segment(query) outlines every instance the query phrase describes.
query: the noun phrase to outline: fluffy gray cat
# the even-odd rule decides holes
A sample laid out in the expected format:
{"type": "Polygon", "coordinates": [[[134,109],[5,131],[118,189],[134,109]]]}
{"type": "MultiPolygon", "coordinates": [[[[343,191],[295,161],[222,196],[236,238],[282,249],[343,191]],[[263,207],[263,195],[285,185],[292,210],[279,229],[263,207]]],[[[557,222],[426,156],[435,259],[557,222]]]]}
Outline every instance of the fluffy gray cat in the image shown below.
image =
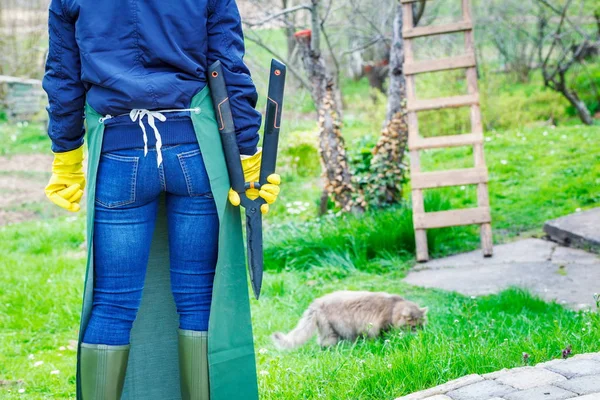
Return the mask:
{"type": "Polygon", "coordinates": [[[307,342],[318,329],[318,343],[323,347],[336,345],[342,339],[353,341],[359,336],[364,335],[370,338],[375,338],[382,332],[393,327],[408,327],[412,329],[425,325],[428,308],[421,308],[416,304],[397,295],[383,292],[353,291],[338,291],[326,295],[313,301],[305,312],[295,328],[287,334],[276,332],[271,336],[276,347],[280,349],[290,349],[298,347],[307,342]]]}

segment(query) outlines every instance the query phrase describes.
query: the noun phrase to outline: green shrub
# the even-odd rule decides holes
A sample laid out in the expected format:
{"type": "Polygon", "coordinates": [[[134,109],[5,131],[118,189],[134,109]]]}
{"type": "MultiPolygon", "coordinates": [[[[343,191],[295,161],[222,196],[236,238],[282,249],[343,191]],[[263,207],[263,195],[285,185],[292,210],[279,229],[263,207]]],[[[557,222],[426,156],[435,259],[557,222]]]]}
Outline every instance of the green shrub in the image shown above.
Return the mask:
{"type": "Polygon", "coordinates": [[[422,112],[418,113],[419,131],[421,136],[426,137],[449,135],[468,133],[471,132],[470,111],[467,107],[455,109],[445,109],[422,112]]]}
{"type": "Polygon", "coordinates": [[[499,130],[516,129],[537,122],[550,124],[556,124],[560,121],[565,120],[567,116],[565,102],[558,93],[546,89],[535,93],[530,96],[523,92],[515,94],[501,93],[492,95],[482,94],[482,108],[484,125],[486,130],[499,130]]]}
{"type": "MultiPolygon", "coordinates": [[[[346,269],[355,269],[372,272],[388,269],[391,260],[396,265],[411,259],[415,248],[412,211],[407,205],[357,215],[347,214],[338,215],[330,214],[325,217],[302,223],[290,223],[277,226],[265,231],[265,269],[281,271],[285,269],[302,270],[327,266],[346,269]]],[[[428,236],[429,249],[432,255],[465,249],[477,242],[477,236],[474,229],[456,227],[429,231],[428,236]]],[[[437,211],[451,209],[451,202],[437,193],[433,192],[425,195],[426,210],[437,211]]]]}
{"type": "Polygon", "coordinates": [[[288,180],[293,180],[299,178],[303,178],[319,176],[321,172],[320,161],[318,151],[318,133],[315,131],[293,131],[285,135],[285,140],[281,140],[281,146],[279,155],[278,172],[288,180]]]}
{"type": "Polygon", "coordinates": [[[409,208],[396,208],[396,209],[363,214],[359,216],[349,215],[336,216],[332,215],[304,223],[292,223],[277,227],[274,235],[266,235],[265,256],[265,268],[281,271],[286,268],[297,270],[303,270],[326,265],[338,267],[345,265],[360,269],[367,269],[369,262],[386,254],[412,253],[414,249],[414,236],[412,226],[412,214],[409,208]]]}
{"type": "MultiPolygon", "coordinates": [[[[584,102],[592,114],[600,111],[600,63],[592,64],[587,64],[585,65],[576,66],[571,83],[573,88],[584,102]]],[[[578,116],[576,109],[570,105],[567,108],[568,115],[573,116],[578,116]]]]}
{"type": "Polygon", "coordinates": [[[510,76],[488,76],[486,80],[480,80],[480,91],[483,123],[486,130],[500,130],[515,129],[536,123],[559,124],[568,118],[567,111],[568,102],[558,93],[544,87],[540,77],[534,78],[531,82],[522,84],[513,84],[510,76]]]}
{"type": "Polygon", "coordinates": [[[371,160],[373,156],[372,152],[377,142],[377,136],[370,134],[366,134],[348,141],[347,156],[350,170],[355,177],[359,179],[361,175],[367,173],[370,169],[371,160]]]}

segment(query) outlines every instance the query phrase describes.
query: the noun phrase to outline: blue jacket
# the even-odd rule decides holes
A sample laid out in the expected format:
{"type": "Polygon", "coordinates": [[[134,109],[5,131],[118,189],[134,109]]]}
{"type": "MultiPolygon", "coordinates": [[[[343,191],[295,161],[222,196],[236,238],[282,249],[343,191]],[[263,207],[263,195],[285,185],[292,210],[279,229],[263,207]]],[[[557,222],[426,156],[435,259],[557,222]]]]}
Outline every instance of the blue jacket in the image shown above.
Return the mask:
{"type": "MultiPolygon", "coordinates": [[[[257,93],[249,71],[243,61],[244,47],[240,16],[235,0],[126,0],[51,0],[49,11],[49,49],[43,86],[49,97],[49,134],[54,152],[64,152],[80,147],[83,143],[83,115],[85,102],[102,115],[128,114],[132,109],[145,109],[152,110],[189,108],[192,97],[206,86],[207,66],[219,59],[223,64],[241,154],[255,154],[262,114],[255,110],[257,93]]],[[[167,122],[157,122],[160,131],[169,133],[162,144],[171,144],[193,132],[188,113],[167,114],[167,122]]],[[[130,139],[141,140],[140,126],[128,118],[117,119],[121,127],[120,137],[124,142],[130,139]]]]}

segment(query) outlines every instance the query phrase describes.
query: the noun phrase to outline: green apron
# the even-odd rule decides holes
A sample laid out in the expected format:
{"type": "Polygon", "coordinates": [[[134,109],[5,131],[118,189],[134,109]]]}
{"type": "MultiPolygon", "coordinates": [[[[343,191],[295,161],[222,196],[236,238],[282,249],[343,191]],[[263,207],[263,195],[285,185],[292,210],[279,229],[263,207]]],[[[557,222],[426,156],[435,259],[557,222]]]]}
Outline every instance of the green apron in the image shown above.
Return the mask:
{"type": "MultiPolygon", "coordinates": [[[[227,198],[230,185],[216,120],[208,86],[192,98],[190,108],[200,107],[200,114],[191,113],[191,117],[208,174],[219,217],[219,245],[208,331],[208,351],[211,400],[258,399],[257,379],[241,221],[240,209],[231,205],[227,198]]],[[[160,203],[140,309],[132,329],[130,354],[122,399],[133,400],[181,400],[179,378],[177,332],[179,321],[170,286],[167,228],[164,197],[163,193],[160,203]]],[[[87,187],[87,233],[88,253],[79,338],[80,346],[92,310],[94,281],[93,244],[95,191],[98,165],[102,146],[104,125],[98,121],[102,116],[87,104],[86,109],[88,156],[87,187]]],[[[79,346],[78,346],[77,369],[77,399],[81,399],[79,346]]]]}

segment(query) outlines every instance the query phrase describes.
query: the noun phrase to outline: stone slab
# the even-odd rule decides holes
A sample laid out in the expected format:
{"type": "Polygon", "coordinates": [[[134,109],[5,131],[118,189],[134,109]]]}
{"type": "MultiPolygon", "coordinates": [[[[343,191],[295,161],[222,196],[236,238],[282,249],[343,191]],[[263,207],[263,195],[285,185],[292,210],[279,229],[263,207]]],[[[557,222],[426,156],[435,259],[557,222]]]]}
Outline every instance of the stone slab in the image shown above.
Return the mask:
{"type": "Polygon", "coordinates": [[[574,398],[576,394],[567,390],[553,386],[548,385],[530,389],[523,391],[516,392],[508,394],[504,396],[506,400],[560,400],[574,398]]]}
{"type": "Polygon", "coordinates": [[[546,222],[543,229],[552,239],[562,244],[589,249],[600,252],[600,229],[597,228],[600,226],[600,207],[583,212],[575,213],[546,222]]]}
{"type": "Polygon", "coordinates": [[[600,257],[596,254],[585,251],[580,249],[572,248],[561,246],[557,246],[552,254],[551,261],[555,264],[559,265],[578,264],[594,264],[598,265],[600,262],[600,257]]]}
{"type": "Polygon", "coordinates": [[[578,358],[574,358],[563,361],[565,362],[555,364],[547,367],[546,368],[552,371],[560,374],[570,379],[575,377],[600,374],[600,362],[592,359],[578,358]]]}
{"type": "Polygon", "coordinates": [[[511,371],[520,369],[521,367],[512,370],[505,368],[504,368],[500,370],[489,373],[483,374],[482,377],[489,380],[493,380],[505,375],[509,374],[512,372],[511,371]]]}
{"type": "Polygon", "coordinates": [[[471,374],[445,383],[441,385],[425,390],[413,393],[396,399],[397,400],[423,400],[433,396],[445,393],[462,387],[468,385],[478,382],[483,381],[482,377],[476,374],[471,374]]]}
{"type": "Polygon", "coordinates": [[[466,386],[459,389],[445,393],[454,400],[476,400],[487,399],[500,396],[505,397],[505,395],[509,394],[515,391],[516,389],[492,380],[486,380],[466,386]]]}
{"type": "Polygon", "coordinates": [[[600,353],[585,353],[581,354],[578,354],[574,355],[571,359],[583,359],[594,360],[600,362],[600,353]]]}
{"type": "Polygon", "coordinates": [[[594,394],[590,394],[582,396],[577,397],[572,400],[600,400],[600,393],[596,393],[594,394]]]}
{"type": "Polygon", "coordinates": [[[542,368],[526,367],[508,371],[496,379],[497,382],[523,390],[530,389],[535,387],[549,385],[568,380],[564,376],[542,368]]]}
{"type": "Polygon", "coordinates": [[[535,367],[538,368],[545,368],[549,367],[553,365],[559,364],[565,360],[562,359],[553,359],[548,361],[536,364],[535,367]]]}
{"type": "Polygon", "coordinates": [[[578,354],[568,359],[555,359],[533,366],[527,366],[510,369],[505,369],[482,375],[469,375],[436,387],[402,397],[395,400],[557,400],[568,399],[591,400],[600,400],[600,352],[578,354]]]}
{"type": "Polygon", "coordinates": [[[600,281],[600,256],[578,249],[568,248],[546,240],[531,238],[496,246],[493,257],[483,258],[479,250],[434,260],[424,263],[415,265],[404,281],[417,286],[454,291],[467,295],[483,295],[494,294],[513,286],[524,287],[548,301],[556,301],[561,304],[565,304],[574,309],[595,309],[594,293],[599,290],[595,282],[600,281]]]}
{"type": "Polygon", "coordinates": [[[494,294],[513,286],[524,287],[548,301],[556,301],[576,309],[591,308],[595,306],[594,293],[599,292],[597,282],[600,282],[600,261],[596,264],[573,264],[560,268],[551,262],[534,262],[495,264],[465,265],[460,267],[429,270],[411,271],[403,281],[418,286],[453,291],[466,295],[483,295],[494,294]]]}
{"type": "Polygon", "coordinates": [[[600,374],[596,375],[590,375],[586,376],[578,377],[560,382],[555,383],[554,385],[581,395],[596,393],[600,393],[600,374]]]}
{"type": "Polygon", "coordinates": [[[549,261],[557,244],[552,242],[540,239],[530,238],[501,245],[494,246],[494,256],[486,258],[482,257],[480,250],[459,254],[439,259],[435,259],[427,262],[415,265],[414,270],[420,270],[466,266],[476,266],[491,265],[509,263],[518,263],[527,262],[532,263],[549,261]]]}

